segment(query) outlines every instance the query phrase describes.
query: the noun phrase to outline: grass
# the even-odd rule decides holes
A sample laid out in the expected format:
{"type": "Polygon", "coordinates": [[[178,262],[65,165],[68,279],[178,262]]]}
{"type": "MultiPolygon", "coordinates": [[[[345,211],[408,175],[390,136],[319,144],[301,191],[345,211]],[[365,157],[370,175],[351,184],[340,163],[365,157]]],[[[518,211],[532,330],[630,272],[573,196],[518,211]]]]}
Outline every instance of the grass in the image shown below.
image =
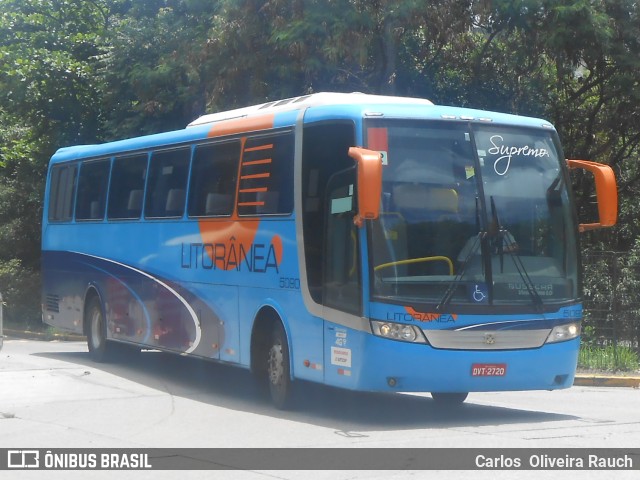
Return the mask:
{"type": "Polygon", "coordinates": [[[612,345],[602,347],[596,346],[582,345],[580,349],[578,361],[578,367],[592,370],[615,371],[635,371],[640,369],[640,362],[637,353],[633,349],[622,346],[615,347],[612,345]]]}

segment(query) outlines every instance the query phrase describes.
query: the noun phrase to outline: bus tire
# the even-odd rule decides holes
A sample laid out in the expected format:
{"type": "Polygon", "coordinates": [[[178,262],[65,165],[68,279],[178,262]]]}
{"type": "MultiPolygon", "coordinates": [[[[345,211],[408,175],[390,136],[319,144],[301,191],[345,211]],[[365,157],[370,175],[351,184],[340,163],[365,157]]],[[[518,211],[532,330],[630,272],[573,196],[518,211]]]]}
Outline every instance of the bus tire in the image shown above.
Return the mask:
{"type": "Polygon", "coordinates": [[[85,310],[85,316],[87,341],[90,357],[96,362],[104,362],[108,360],[110,350],[110,346],[107,341],[107,334],[106,323],[103,312],[101,302],[98,296],[93,296],[89,301],[85,310]]]}
{"type": "Polygon", "coordinates": [[[286,334],[281,323],[279,321],[274,324],[271,336],[271,339],[267,353],[267,362],[266,369],[270,396],[273,403],[278,409],[283,410],[288,408],[291,404],[292,390],[292,385],[290,373],[290,361],[289,352],[286,334]]]}
{"type": "Polygon", "coordinates": [[[458,406],[462,404],[466,399],[468,395],[468,392],[432,392],[431,395],[434,401],[438,404],[444,406],[458,406]]]}

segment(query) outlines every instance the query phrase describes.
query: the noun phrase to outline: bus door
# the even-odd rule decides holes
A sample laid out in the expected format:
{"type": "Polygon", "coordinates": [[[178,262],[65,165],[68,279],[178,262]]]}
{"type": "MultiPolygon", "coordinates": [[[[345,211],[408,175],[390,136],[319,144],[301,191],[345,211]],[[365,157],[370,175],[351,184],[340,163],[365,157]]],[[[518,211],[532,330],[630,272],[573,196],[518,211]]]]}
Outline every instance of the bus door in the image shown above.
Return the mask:
{"type": "Polygon", "coordinates": [[[360,315],[362,291],[359,252],[358,229],[354,222],[356,202],[355,191],[355,168],[350,168],[341,172],[336,173],[329,181],[327,189],[327,217],[325,223],[324,275],[323,284],[323,306],[355,315],[360,315]]]}
{"type": "Polygon", "coordinates": [[[322,298],[325,322],[324,350],[325,354],[325,382],[336,385],[349,386],[353,380],[352,374],[355,339],[345,326],[353,323],[356,318],[361,316],[362,308],[362,284],[359,235],[363,232],[353,223],[356,211],[355,180],[355,168],[350,168],[334,175],[328,183],[326,201],[326,218],[324,224],[325,245],[323,259],[323,294],[322,298]]]}

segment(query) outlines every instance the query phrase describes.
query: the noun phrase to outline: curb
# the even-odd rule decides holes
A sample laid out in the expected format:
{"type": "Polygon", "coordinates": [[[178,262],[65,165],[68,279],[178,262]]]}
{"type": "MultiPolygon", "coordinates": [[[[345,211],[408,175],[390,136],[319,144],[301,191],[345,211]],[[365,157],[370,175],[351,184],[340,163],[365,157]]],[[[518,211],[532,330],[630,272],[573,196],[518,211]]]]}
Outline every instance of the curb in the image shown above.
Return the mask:
{"type": "Polygon", "coordinates": [[[627,377],[621,376],[591,375],[580,374],[582,375],[576,375],[574,382],[574,386],[590,386],[613,387],[617,387],[640,388],[640,377],[636,376],[631,376],[627,377]]]}

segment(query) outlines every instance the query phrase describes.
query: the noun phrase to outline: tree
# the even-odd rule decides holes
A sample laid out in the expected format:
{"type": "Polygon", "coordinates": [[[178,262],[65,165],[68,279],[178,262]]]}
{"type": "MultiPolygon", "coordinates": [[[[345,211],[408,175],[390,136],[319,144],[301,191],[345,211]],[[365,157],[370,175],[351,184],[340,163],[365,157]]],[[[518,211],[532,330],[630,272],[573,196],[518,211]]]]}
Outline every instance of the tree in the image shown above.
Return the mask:
{"type": "MultiPolygon", "coordinates": [[[[568,157],[593,159],[613,165],[620,183],[620,227],[582,236],[583,250],[609,249],[634,252],[638,250],[640,202],[635,201],[640,185],[640,5],[634,0],[307,0],[29,0],[0,0],[0,241],[0,266],[10,264],[10,271],[37,272],[40,209],[46,163],[56,147],[108,140],[180,128],[201,114],[319,91],[357,91],[425,97],[437,102],[548,118],[557,126],[568,157]]],[[[576,198],[589,210],[593,193],[589,182],[578,177],[575,184],[576,198]]],[[[638,282],[631,268],[622,280],[628,287],[638,282]]],[[[587,291],[597,284],[597,274],[586,278],[587,291]]]]}
{"type": "Polygon", "coordinates": [[[208,36],[219,10],[218,3],[205,0],[158,0],[139,4],[133,1],[113,16],[111,26],[112,31],[106,53],[101,59],[100,77],[105,86],[104,94],[101,99],[105,114],[104,123],[105,139],[113,139],[134,136],[181,128],[206,110],[207,92],[211,90],[217,71],[217,59],[212,50],[212,41],[208,36]]]}
{"type": "Polygon", "coordinates": [[[106,22],[107,8],[101,1],[61,0],[0,0],[0,94],[2,101],[0,112],[0,288],[5,294],[8,318],[17,317],[21,311],[30,319],[37,318],[38,302],[33,302],[33,291],[37,289],[37,276],[40,254],[40,223],[44,176],[48,159],[58,146],[97,140],[100,113],[99,88],[95,83],[94,68],[106,22]]]}

